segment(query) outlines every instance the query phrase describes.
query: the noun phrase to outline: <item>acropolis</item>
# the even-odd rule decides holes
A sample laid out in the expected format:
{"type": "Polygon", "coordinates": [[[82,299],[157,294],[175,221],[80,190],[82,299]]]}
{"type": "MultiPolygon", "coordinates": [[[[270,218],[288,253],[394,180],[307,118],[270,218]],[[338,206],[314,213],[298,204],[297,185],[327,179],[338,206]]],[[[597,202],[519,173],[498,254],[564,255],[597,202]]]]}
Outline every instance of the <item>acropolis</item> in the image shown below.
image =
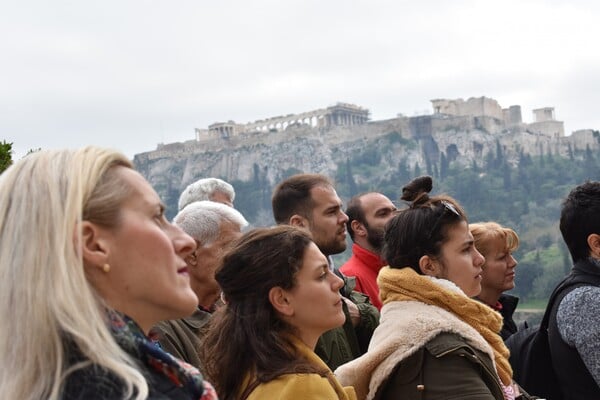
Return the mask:
{"type": "MultiPolygon", "coordinates": [[[[410,117],[406,117],[399,114],[395,119],[406,119],[409,126],[432,127],[444,129],[444,127],[471,126],[486,130],[491,133],[497,133],[509,129],[516,129],[556,138],[564,136],[564,122],[556,120],[553,107],[544,107],[533,110],[533,122],[524,124],[522,120],[521,105],[512,105],[507,108],[502,108],[496,100],[482,96],[477,98],[473,97],[467,100],[459,99],[431,99],[433,114],[410,117]]],[[[281,132],[296,126],[308,126],[321,129],[325,131],[335,127],[364,125],[375,122],[370,120],[370,111],[366,108],[352,104],[339,102],[334,105],[316,110],[273,117],[243,124],[231,120],[226,122],[216,122],[208,126],[208,129],[195,128],[195,139],[200,142],[221,139],[233,138],[240,135],[245,136],[253,133],[268,132],[281,132]]],[[[418,136],[420,132],[413,132],[418,136]]]]}

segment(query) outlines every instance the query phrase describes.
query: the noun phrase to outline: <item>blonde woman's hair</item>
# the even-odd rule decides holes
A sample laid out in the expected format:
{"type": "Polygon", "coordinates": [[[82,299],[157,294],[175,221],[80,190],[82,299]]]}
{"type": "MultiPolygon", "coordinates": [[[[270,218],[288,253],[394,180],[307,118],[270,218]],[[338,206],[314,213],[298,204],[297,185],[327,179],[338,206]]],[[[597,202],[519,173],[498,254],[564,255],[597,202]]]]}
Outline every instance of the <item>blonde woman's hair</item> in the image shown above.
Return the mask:
{"type": "Polygon", "coordinates": [[[504,244],[504,250],[512,252],[518,248],[519,244],[519,240],[518,236],[514,230],[502,226],[495,222],[481,222],[469,224],[469,229],[474,238],[475,246],[484,256],[489,253],[494,242],[500,239],[504,244]]]}
{"type": "Polygon", "coordinates": [[[81,220],[88,220],[107,227],[118,226],[120,205],[132,191],[116,174],[116,166],[131,168],[131,162],[122,154],[112,150],[90,147],[77,150],[43,151],[31,154],[14,164],[0,176],[0,318],[4,327],[0,342],[0,399],[59,399],[66,379],[70,373],[94,364],[117,378],[122,385],[127,398],[145,399],[148,394],[148,386],[142,374],[137,370],[134,360],[119,347],[110,332],[103,302],[86,278],[81,252],[81,220]],[[74,356],[83,361],[70,365],[74,356]],[[73,349],[80,354],[70,353],[73,349]]]}

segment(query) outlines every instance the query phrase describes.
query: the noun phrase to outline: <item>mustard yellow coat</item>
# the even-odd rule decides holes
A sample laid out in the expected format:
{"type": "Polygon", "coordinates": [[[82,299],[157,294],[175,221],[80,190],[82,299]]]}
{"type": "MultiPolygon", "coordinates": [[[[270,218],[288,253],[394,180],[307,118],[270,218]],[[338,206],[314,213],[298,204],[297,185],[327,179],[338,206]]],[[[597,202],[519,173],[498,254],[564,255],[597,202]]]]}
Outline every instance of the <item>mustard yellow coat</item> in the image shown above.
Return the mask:
{"type": "MultiPolygon", "coordinates": [[[[285,374],[274,380],[259,385],[248,395],[247,400],[296,400],[300,399],[323,400],[358,400],[353,387],[342,387],[326,364],[307,346],[298,339],[293,338],[293,342],[301,356],[305,358],[320,368],[328,371],[328,377],[323,377],[318,374],[285,374]]],[[[247,384],[242,389],[242,394],[246,389],[247,384]]],[[[248,384],[250,379],[245,379],[248,384]]]]}

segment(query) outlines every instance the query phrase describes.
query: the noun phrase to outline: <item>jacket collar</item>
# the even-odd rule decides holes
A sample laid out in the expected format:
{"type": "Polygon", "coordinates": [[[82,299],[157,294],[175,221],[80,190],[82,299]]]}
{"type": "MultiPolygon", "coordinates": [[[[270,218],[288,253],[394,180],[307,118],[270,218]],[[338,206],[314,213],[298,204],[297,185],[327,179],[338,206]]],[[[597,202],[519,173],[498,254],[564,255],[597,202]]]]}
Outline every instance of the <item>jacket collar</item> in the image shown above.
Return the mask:
{"type": "Polygon", "coordinates": [[[352,247],[352,253],[365,265],[369,268],[376,272],[378,272],[387,262],[383,261],[379,255],[366,249],[355,243],[354,243],[352,247]]]}
{"type": "Polygon", "coordinates": [[[591,257],[587,258],[589,259],[579,261],[572,267],[572,272],[576,274],[588,274],[593,275],[600,276],[600,260],[597,260],[591,257]]]}

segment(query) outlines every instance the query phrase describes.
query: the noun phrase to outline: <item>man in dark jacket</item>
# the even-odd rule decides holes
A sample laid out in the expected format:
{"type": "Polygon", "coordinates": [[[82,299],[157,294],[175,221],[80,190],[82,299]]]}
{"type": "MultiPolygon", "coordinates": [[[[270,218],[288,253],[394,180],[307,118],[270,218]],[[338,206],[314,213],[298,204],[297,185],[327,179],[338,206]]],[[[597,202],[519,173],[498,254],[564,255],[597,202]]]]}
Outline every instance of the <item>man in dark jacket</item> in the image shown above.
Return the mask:
{"type": "Polygon", "coordinates": [[[560,229],[575,264],[568,278],[575,275],[583,276],[586,283],[578,284],[562,292],[551,311],[548,328],[548,337],[552,362],[564,400],[574,399],[581,400],[600,399],[600,181],[589,181],[574,188],[563,203],[560,222],[560,229]]]}
{"type": "MultiPolygon", "coordinates": [[[[343,252],[346,247],[346,223],[349,219],[342,209],[342,203],[335,190],[332,183],[327,177],[317,174],[297,174],[279,183],[275,189],[272,198],[272,205],[275,221],[279,224],[289,224],[310,231],[316,244],[324,255],[330,260],[331,255],[343,252]]],[[[346,284],[341,291],[345,301],[343,306],[347,321],[343,326],[327,332],[320,338],[315,351],[334,371],[338,366],[360,356],[366,352],[370,338],[378,323],[379,315],[377,310],[370,302],[367,296],[352,290],[354,286],[354,280],[342,276],[346,284]]]]}

